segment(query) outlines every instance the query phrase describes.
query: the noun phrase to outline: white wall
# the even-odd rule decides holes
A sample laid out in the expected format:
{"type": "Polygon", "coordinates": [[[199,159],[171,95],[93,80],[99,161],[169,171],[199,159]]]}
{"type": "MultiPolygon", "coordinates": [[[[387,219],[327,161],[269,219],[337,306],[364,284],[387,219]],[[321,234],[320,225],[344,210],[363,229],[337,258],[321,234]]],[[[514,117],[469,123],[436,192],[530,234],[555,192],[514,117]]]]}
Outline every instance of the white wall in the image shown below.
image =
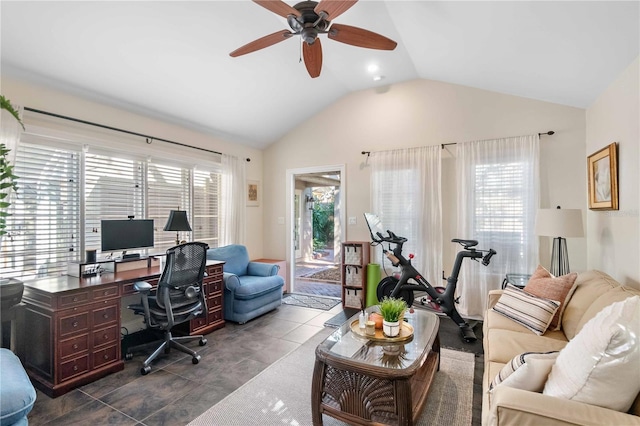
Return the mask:
{"type": "MultiPolygon", "coordinates": [[[[370,206],[369,181],[370,170],[361,151],[375,151],[522,135],[555,130],[555,136],[543,136],[541,141],[542,207],[586,208],[585,157],[585,110],[429,80],[417,80],[378,89],[362,91],[350,94],[299,126],[264,152],[265,192],[271,201],[264,209],[265,240],[268,244],[266,256],[283,258],[286,254],[287,225],[278,224],[278,217],[287,217],[287,207],[285,177],[287,169],[335,164],[346,164],[346,192],[344,196],[347,217],[357,216],[357,225],[346,225],[347,240],[369,240],[362,214],[376,206],[370,206]]],[[[455,248],[448,241],[452,238],[456,212],[451,198],[444,197],[445,235],[445,270],[449,270],[455,248]]],[[[571,270],[584,271],[587,267],[585,238],[568,240],[571,270]]],[[[549,266],[551,238],[541,238],[541,264],[549,266]]],[[[445,180],[451,175],[452,158],[445,152],[445,180]]],[[[444,187],[444,195],[452,195],[452,187],[444,187]]]]}
{"type": "Polygon", "coordinates": [[[619,211],[587,211],[587,230],[588,268],[599,269],[609,274],[624,284],[640,288],[640,138],[639,61],[637,57],[634,62],[613,82],[587,110],[586,119],[586,150],[588,156],[613,142],[618,142],[619,211]]]}
{"type": "MultiPolygon", "coordinates": [[[[34,84],[3,76],[1,82],[2,94],[15,104],[131,131],[241,157],[252,159],[247,164],[247,179],[262,180],[262,151],[226,141],[216,137],[158,120],[131,113],[59,91],[44,88],[34,84]]],[[[262,257],[263,240],[262,217],[265,201],[263,195],[261,207],[247,207],[247,221],[246,225],[247,245],[250,255],[254,258],[262,257]]],[[[131,141],[133,148],[138,142],[146,149],[163,151],[181,156],[191,156],[199,162],[209,154],[193,149],[175,146],[157,141],[148,146],[142,138],[132,138],[117,132],[103,131],[93,127],[89,127],[93,131],[114,134],[131,141]]],[[[50,120],[41,115],[32,113],[25,115],[25,123],[28,132],[30,124],[39,124],[50,120]]],[[[60,128],[70,129],[75,132],[86,132],[88,127],[81,125],[76,125],[69,121],[57,120],[62,125],[50,124],[60,128]]]]}

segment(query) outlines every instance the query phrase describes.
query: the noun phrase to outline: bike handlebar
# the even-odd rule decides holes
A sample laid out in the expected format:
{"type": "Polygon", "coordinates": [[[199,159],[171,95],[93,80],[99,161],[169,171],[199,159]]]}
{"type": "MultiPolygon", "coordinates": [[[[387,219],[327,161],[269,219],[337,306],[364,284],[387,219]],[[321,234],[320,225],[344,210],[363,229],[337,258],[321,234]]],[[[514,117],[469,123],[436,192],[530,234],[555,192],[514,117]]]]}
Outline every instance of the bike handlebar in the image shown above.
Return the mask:
{"type": "Polygon", "coordinates": [[[488,253],[482,258],[482,263],[484,266],[488,266],[490,262],[491,257],[496,254],[496,251],[492,249],[490,249],[488,253]]]}

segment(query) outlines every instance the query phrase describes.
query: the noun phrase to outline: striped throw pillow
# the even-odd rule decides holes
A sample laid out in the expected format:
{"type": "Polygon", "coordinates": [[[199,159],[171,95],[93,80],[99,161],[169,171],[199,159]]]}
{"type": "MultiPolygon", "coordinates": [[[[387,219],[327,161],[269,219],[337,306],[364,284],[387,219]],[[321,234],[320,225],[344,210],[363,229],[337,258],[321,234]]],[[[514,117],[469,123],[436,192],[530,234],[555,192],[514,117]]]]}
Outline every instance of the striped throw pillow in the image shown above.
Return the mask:
{"type": "Polygon", "coordinates": [[[549,300],[525,292],[510,284],[508,284],[493,309],[496,312],[524,326],[538,335],[544,334],[560,305],[558,301],[549,300]]]}
{"type": "Polygon", "coordinates": [[[520,389],[535,392],[542,392],[550,372],[559,353],[558,351],[544,353],[536,352],[528,352],[517,355],[510,362],[506,364],[493,380],[489,388],[491,390],[498,385],[520,389]]]}

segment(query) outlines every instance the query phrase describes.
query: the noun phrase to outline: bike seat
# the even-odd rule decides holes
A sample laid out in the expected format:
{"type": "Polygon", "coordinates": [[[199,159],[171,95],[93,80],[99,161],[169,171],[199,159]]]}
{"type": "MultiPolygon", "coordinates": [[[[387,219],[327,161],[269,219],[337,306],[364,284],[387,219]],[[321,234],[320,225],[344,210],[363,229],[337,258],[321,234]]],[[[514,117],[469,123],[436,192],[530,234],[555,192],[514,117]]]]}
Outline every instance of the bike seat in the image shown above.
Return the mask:
{"type": "Polygon", "coordinates": [[[452,239],[452,242],[457,243],[458,243],[464,246],[465,249],[468,248],[478,245],[478,241],[476,240],[455,239],[454,239],[452,239]]]}

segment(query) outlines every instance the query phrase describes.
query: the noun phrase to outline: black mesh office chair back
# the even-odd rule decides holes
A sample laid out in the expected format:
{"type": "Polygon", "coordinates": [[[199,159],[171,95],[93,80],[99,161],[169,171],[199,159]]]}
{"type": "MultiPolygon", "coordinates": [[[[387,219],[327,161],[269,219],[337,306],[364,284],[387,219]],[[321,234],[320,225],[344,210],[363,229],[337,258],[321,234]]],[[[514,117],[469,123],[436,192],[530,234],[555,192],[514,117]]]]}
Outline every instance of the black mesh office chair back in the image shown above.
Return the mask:
{"type": "MultiPolygon", "coordinates": [[[[128,306],[137,314],[144,315],[147,328],[164,330],[164,338],[162,343],[144,362],[141,369],[143,376],[151,371],[150,363],[163,351],[169,354],[171,347],[191,355],[193,364],[199,363],[200,356],[194,351],[180,343],[198,339],[201,346],[206,345],[206,340],[202,335],[174,337],[171,332],[174,325],[186,322],[202,314],[206,315],[207,309],[202,284],[205,272],[207,244],[198,242],[190,242],[167,249],[165,265],[155,291],[148,282],[136,282],[134,288],[142,294],[141,303],[128,306]]],[[[131,359],[134,352],[151,344],[146,344],[140,347],[128,348],[125,357],[131,359]]]]}

